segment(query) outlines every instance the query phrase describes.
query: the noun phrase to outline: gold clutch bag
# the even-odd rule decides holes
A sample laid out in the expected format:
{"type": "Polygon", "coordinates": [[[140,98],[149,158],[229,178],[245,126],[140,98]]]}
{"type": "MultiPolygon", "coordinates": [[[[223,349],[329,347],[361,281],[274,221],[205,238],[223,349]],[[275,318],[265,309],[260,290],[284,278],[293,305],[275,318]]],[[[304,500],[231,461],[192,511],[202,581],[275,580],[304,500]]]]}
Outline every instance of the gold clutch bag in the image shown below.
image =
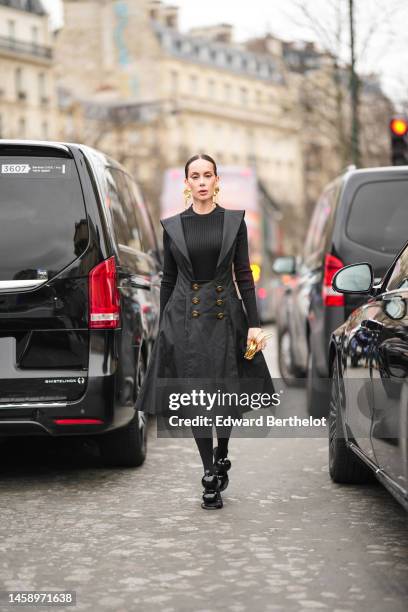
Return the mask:
{"type": "MultiPolygon", "coordinates": [[[[244,354],[244,358],[250,360],[252,360],[257,351],[258,345],[257,339],[253,338],[250,343],[244,354]]],[[[261,339],[265,340],[273,336],[273,331],[272,333],[267,334],[261,339]]]]}

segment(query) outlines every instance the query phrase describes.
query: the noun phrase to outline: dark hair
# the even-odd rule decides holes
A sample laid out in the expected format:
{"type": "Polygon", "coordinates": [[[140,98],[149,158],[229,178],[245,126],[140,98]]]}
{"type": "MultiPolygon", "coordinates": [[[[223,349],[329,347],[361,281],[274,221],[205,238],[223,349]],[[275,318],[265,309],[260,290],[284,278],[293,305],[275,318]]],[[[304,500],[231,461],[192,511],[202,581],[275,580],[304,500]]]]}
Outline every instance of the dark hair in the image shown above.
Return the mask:
{"type": "Polygon", "coordinates": [[[185,166],[185,177],[188,178],[188,168],[190,164],[194,161],[198,159],[204,159],[212,163],[214,167],[214,172],[217,177],[217,169],[216,164],[213,158],[210,156],[206,154],[197,154],[190,158],[187,162],[185,166]]]}

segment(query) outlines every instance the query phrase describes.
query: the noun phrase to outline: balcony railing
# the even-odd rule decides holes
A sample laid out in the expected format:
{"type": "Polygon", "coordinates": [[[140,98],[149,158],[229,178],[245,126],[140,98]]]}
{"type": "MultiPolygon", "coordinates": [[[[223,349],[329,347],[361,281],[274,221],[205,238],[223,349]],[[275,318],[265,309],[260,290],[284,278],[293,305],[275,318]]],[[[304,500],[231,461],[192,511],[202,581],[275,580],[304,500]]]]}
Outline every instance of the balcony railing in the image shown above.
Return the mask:
{"type": "Polygon", "coordinates": [[[27,55],[33,55],[40,58],[52,59],[53,55],[53,51],[52,48],[34,43],[19,41],[11,37],[0,36],[0,50],[4,49],[13,52],[27,55]]]}

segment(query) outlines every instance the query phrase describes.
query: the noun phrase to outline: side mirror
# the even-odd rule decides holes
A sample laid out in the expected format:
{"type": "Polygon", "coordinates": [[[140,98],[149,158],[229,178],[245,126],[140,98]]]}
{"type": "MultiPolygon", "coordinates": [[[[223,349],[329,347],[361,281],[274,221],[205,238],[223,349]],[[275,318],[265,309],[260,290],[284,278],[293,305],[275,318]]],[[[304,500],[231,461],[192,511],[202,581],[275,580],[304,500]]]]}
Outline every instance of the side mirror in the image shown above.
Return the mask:
{"type": "Polygon", "coordinates": [[[372,266],[368,263],[358,263],[346,266],[339,270],[334,276],[332,282],[332,288],[336,291],[342,293],[369,293],[372,291],[374,280],[374,276],[372,266]]]}
{"type": "Polygon", "coordinates": [[[290,275],[294,275],[296,272],[296,258],[293,256],[283,256],[281,257],[277,257],[273,263],[272,270],[275,274],[280,275],[286,274],[290,275]]]}

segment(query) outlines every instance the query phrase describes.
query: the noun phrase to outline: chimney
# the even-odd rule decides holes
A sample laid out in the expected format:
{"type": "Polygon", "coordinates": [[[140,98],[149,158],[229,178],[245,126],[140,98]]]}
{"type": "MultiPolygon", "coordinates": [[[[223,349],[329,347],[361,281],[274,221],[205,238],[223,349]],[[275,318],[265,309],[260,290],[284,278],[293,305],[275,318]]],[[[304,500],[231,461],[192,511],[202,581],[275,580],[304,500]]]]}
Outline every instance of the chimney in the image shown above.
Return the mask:
{"type": "Polygon", "coordinates": [[[166,5],[160,0],[150,0],[148,5],[150,18],[155,21],[166,27],[178,30],[178,6],[166,5]]]}
{"type": "Polygon", "coordinates": [[[196,37],[200,37],[219,42],[230,44],[232,43],[233,26],[225,23],[220,23],[222,24],[197,27],[192,28],[189,30],[189,34],[196,37]]]}
{"type": "Polygon", "coordinates": [[[283,53],[283,44],[281,40],[275,37],[270,34],[266,34],[265,36],[258,38],[246,40],[245,46],[247,49],[256,53],[266,53],[278,58],[282,57],[283,53]]]}

